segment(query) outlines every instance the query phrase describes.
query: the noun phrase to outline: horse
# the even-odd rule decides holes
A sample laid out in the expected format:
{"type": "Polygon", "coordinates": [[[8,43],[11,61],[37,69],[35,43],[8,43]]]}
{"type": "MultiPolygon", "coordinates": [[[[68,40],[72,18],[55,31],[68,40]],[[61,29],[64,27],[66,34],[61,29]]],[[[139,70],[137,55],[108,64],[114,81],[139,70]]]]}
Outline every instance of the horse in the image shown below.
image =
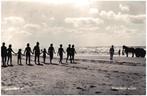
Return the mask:
{"type": "Polygon", "coordinates": [[[146,51],[142,48],[137,48],[136,47],[135,52],[136,57],[145,57],[146,53],[146,51]]]}
{"type": "Polygon", "coordinates": [[[128,53],[132,53],[132,57],[134,57],[135,51],[136,50],[132,47],[128,47],[124,45],[123,44],[123,49],[126,54],[126,57],[128,57],[128,53]]]}

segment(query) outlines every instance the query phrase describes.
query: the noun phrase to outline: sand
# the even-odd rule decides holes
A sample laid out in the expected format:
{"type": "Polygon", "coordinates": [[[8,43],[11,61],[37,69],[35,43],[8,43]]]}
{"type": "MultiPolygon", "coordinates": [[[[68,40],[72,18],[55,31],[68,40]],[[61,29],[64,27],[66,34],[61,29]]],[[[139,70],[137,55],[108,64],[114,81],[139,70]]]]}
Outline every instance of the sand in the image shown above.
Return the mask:
{"type": "MultiPolygon", "coordinates": [[[[53,60],[54,64],[48,64],[49,60],[47,58],[47,64],[39,65],[35,65],[33,61],[33,59],[31,62],[33,66],[29,66],[25,64],[25,60],[23,58],[23,66],[19,65],[17,65],[15,56],[13,56],[13,62],[14,66],[12,67],[1,68],[2,81],[1,86],[2,84],[2,90],[1,88],[2,95],[145,95],[145,75],[146,77],[145,71],[146,69],[145,58],[118,57],[118,56],[115,57],[113,62],[110,61],[108,56],[77,56],[76,58],[76,62],[73,64],[68,63],[60,64],[58,62],[58,58],[57,58],[53,60]]],[[[42,57],[41,60],[42,62],[42,57]]]]}

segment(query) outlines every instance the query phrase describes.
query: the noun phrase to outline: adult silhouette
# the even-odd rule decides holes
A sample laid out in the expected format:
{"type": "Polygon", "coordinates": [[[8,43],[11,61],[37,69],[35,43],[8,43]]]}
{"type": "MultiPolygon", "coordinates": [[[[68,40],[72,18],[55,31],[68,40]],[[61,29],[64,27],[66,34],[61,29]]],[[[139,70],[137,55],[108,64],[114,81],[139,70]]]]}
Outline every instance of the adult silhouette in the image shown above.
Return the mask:
{"type": "Polygon", "coordinates": [[[50,44],[50,47],[48,49],[48,53],[50,57],[50,63],[52,64],[53,55],[55,52],[53,45],[54,44],[50,44]]]}
{"type": "Polygon", "coordinates": [[[71,63],[74,63],[74,57],[76,52],[74,46],[75,45],[72,45],[71,52],[71,63]]]}
{"type": "Polygon", "coordinates": [[[4,42],[3,41],[1,48],[1,53],[2,63],[2,67],[6,67],[6,63],[7,51],[7,47],[6,47],[4,42]]]}
{"type": "Polygon", "coordinates": [[[110,60],[113,60],[114,51],[114,47],[113,44],[109,50],[110,56],[110,60]]]}
{"type": "Polygon", "coordinates": [[[33,55],[33,51],[32,53],[30,45],[31,44],[27,43],[27,47],[25,49],[24,53],[26,56],[26,65],[28,60],[29,60],[29,64],[30,64],[31,52],[33,55]]]}
{"type": "Polygon", "coordinates": [[[60,49],[59,47],[58,52],[57,56],[59,53],[60,58],[59,63],[63,64],[62,63],[63,57],[63,53],[65,53],[64,49],[62,48],[62,44],[60,44],[60,49]]]}
{"type": "Polygon", "coordinates": [[[71,45],[69,44],[67,50],[66,48],[67,55],[66,62],[67,64],[69,58],[71,64],[71,45]]]}
{"type": "Polygon", "coordinates": [[[13,66],[12,61],[12,51],[15,55],[15,53],[12,49],[12,45],[10,44],[7,50],[7,59],[8,57],[7,61],[7,65],[9,65],[8,62],[9,64],[9,60],[10,62],[10,66],[13,66]]]}
{"type": "Polygon", "coordinates": [[[39,65],[40,63],[40,52],[39,41],[38,43],[37,41],[36,46],[34,46],[33,53],[35,53],[34,61],[36,65],[37,64],[36,61],[37,58],[38,60],[37,59],[39,65]]]}

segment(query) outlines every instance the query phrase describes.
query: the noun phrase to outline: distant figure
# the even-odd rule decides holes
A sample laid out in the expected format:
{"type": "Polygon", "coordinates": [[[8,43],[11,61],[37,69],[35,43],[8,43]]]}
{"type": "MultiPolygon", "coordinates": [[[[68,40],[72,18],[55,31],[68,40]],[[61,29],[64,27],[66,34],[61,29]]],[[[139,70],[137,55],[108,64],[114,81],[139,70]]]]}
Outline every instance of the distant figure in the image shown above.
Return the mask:
{"type": "Polygon", "coordinates": [[[50,44],[50,47],[48,49],[48,53],[50,57],[50,63],[52,64],[53,55],[55,52],[53,45],[54,44],[50,44]]]}
{"type": "Polygon", "coordinates": [[[112,45],[109,51],[110,55],[110,60],[113,60],[114,50],[114,46],[112,45]]]}
{"type": "Polygon", "coordinates": [[[46,51],[45,47],[43,51],[42,50],[43,56],[43,63],[45,64],[47,51],[46,51]]]}
{"type": "Polygon", "coordinates": [[[12,51],[15,55],[15,53],[12,49],[12,45],[10,44],[8,49],[7,50],[7,57],[8,57],[7,61],[7,65],[9,65],[8,62],[9,64],[9,59],[10,61],[10,66],[14,66],[12,64],[12,51]]]}
{"type": "Polygon", "coordinates": [[[33,50],[33,53],[35,53],[35,56],[34,61],[36,65],[36,59],[38,59],[38,64],[40,64],[40,51],[39,42],[37,42],[36,45],[33,50]]]}
{"type": "Polygon", "coordinates": [[[21,49],[19,49],[17,55],[18,55],[17,62],[18,65],[22,65],[21,58],[22,60],[22,54],[21,49]]]}
{"type": "Polygon", "coordinates": [[[71,63],[74,63],[74,57],[76,52],[74,46],[75,45],[72,45],[71,52],[71,63]]]}
{"type": "Polygon", "coordinates": [[[32,53],[29,43],[27,43],[27,47],[25,49],[24,54],[26,54],[26,65],[28,60],[29,60],[29,64],[30,64],[31,52],[33,55],[33,51],[32,53]]]}
{"type": "Polygon", "coordinates": [[[124,48],[122,51],[122,55],[124,55],[124,48]]]}
{"type": "Polygon", "coordinates": [[[62,44],[60,44],[60,49],[59,47],[58,52],[57,56],[59,53],[60,58],[59,63],[63,64],[62,63],[63,57],[63,53],[65,53],[64,49],[62,48],[62,44]]]}
{"type": "Polygon", "coordinates": [[[2,63],[2,67],[6,67],[6,61],[7,53],[7,49],[4,42],[3,41],[1,48],[1,53],[2,63]]]}
{"type": "Polygon", "coordinates": [[[118,55],[120,56],[121,52],[120,48],[118,51],[118,55]]]}
{"type": "Polygon", "coordinates": [[[71,64],[71,45],[69,44],[68,48],[66,50],[67,53],[66,64],[69,58],[70,62],[71,64]]]}

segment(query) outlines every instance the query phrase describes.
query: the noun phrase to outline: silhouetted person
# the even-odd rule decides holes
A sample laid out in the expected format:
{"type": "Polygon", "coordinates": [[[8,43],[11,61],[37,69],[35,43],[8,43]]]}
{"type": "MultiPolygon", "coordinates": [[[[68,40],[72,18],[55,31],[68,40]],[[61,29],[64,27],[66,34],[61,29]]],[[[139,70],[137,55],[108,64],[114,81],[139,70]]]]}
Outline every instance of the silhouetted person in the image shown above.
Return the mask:
{"type": "Polygon", "coordinates": [[[65,53],[64,49],[62,48],[62,44],[60,44],[60,49],[59,47],[58,52],[57,56],[59,53],[60,58],[59,63],[63,64],[62,63],[63,57],[63,53],[65,53]]]}
{"type": "Polygon", "coordinates": [[[124,48],[122,51],[122,55],[124,55],[124,48]]]}
{"type": "Polygon", "coordinates": [[[72,45],[71,52],[71,63],[74,63],[74,57],[76,52],[74,46],[75,45],[72,45]]]}
{"type": "Polygon", "coordinates": [[[30,63],[31,53],[33,53],[31,50],[29,43],[27,43],[27,47],[25,49],[24,53],[26,56],[26,65],[28,60],[29,60],[29,65],[30,63]]]}
{"type": "Polygon", "coordinates": [[[33,53],[35,53],[35,58],[34,61],[36,65],[36,59],[38,59],[38,64],[40,64],[40,51],[39,42],[37,42],[36,45],[33,50],[33,53]]]}
{"type": "Polygon", "coordinates": [[[112,45],[109,51],[110,55],[110,60],[113,60],[114,50],[114,46],[112,45]]]}
{"type": "Polygon", "coordinates": [[[22,65],[21,58],[22,60],[22,55],[23,55],[21,51],[21,49],[19,49],[17,55],[18,56],[17,60],[17,64],[18,64],[22,65]]]}
{"type": "Polygon", "coordinates": [[[6,47],[4,42],[3,41],[1,48],[1,53],[2,63],[2,67],[6,67],[6,63],[7,51],[7,47],[6,47]]]}
{"type": "Polygon", "coordinates": [[[67,64],[69,58],[71,64],[71,45],[69,44],[68,48],[66,49],[67,55],[66,62],[67,64]]]}
{"type": "Polygon", "coordinates": [[[43,61],[45,64],[46,58],[46,56],[47,52],[45,48],[44,49],[42,52],[43,54],[43,61]]]}
{"type": "Polygon", "coordinates": [[[10,66],[14,66],[12,64],[12,51],[15,55],[15,53],[12,49],[12,45],[10,44],[8,49],[7,50],[7,57],[8,57],[7,61],[7,65],[9,65],[8,62],[9,64],[9,59],[10,61],[10,66]]]}
{"type": "Polygon", "coordinates": [[[55,52],[53,45],[54,44],[50,44],[50,47],[48,49],[48,53],[50,57],[50,63],[52,64],[53,55],[55,52]]]}
{"type": "Polygon", "coordinates": [[[118,55],[120,56],[121,52],[120,48],[118,51],[118,55]]]}

